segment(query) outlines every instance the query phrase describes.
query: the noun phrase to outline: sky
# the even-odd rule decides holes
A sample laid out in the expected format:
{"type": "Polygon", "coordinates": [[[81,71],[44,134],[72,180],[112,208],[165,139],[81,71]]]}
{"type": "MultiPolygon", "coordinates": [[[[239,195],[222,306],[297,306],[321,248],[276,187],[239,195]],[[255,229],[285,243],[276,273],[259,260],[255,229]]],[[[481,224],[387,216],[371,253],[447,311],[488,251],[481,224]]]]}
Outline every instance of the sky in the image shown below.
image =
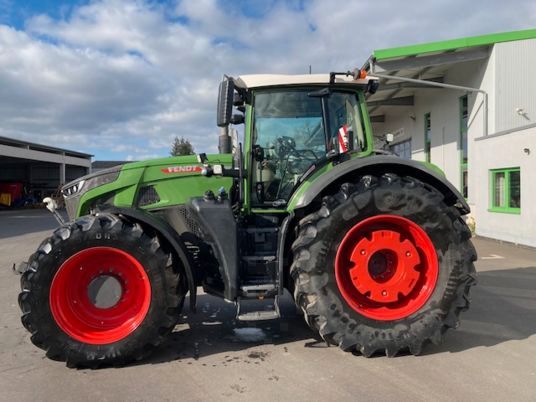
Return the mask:
{"type": "Polygon", "coordinates": [[[189,138],[197,152],[217,152],[216,103],[218,84],[224,74],[235,76],[254,73],[306,74],[311,64],[313,73],[346,70],[361,66],[375,49],[536,27],[536,2],[520,0],[507,2],[496,0],[365,1],[361,0],[179,0],[100,0],[96,1],[28,0],[0,0],[0,135],[93,154],[96,160],[139,160],[168,155],[174,136],[189,138]]]}

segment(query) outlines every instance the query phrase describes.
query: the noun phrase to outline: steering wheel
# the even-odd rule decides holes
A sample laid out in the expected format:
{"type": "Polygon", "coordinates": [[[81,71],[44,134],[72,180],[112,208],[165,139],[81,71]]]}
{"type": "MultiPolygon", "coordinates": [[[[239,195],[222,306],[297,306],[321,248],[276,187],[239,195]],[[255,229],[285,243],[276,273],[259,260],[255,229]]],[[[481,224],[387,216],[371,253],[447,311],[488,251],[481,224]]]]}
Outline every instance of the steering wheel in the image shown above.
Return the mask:
{"type": "Polygon", "coordinates": [[[311,149],[297,150],[295,140],[291,137],[286,136],[282,136],[277,138],[277,153],[280,159],[282,160],[290,156],[294,156],[303,160],[307,159],[311,159],[311,155],[316,162],[320,159],[318,157],[311,149]]]}
{"type": "Polygon", "coordinates": [[[296,145],[295,140],[291,137],[286,136],[282,136],[277,138],[277,152],[280,157],[282,157],[292,153],[296,154],[296,145]]]}

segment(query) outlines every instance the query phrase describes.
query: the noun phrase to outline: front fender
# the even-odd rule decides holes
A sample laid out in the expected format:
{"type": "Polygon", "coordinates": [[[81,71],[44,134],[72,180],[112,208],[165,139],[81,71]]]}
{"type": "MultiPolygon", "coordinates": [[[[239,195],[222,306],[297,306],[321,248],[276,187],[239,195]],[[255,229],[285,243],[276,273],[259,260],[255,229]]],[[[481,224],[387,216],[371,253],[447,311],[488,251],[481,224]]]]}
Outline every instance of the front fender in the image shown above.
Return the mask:
{"type": "Polygon", "coordinates": [[[187,280],[190,297],[190,310],[195,311],[196,301],[196,287],[193,272],[193,268],[194,264],[184,244],[175,231],[167,222],[145,211],[139,209],[108,206],[104,206],[99,209],[99,212],[109,213],[126,217],[128,219],[150,227],[158,233],[162,238],[166,240],[176,253],[184,268],[187,280]]]}
{"type": "Polygon", "coordinates": [[[447,203],[451,205],[456,205],[462,214],[470,213],[470,208],[465,199],[452,184],[445,177],[418,161],[402,159],[398,157],[389,155],[376,155],[364,158],[355,158],[341,163],[324,173],[314,174],[299,187],[289,202],[288,210],[294,210],[304,208],[311,204],[317,197],[322,196],[325,190],[331,186],[347,181],[353,177],[368,174],[373,174],[377,175],[389,172],[414,177],[432,186],[442,193],[447,203]]]}

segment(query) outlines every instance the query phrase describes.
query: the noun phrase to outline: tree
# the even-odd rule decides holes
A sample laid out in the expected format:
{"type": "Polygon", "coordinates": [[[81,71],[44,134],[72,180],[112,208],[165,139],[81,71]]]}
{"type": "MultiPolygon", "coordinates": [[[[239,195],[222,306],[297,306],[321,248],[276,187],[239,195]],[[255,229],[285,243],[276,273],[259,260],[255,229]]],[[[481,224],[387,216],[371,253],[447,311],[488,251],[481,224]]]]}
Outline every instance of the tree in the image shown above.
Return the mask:
{"type": "Polygon", "coordinates": [[[192,145],[189,141],[189,140],[182,137],[181,138],[175,137],[170,152],[171,156],[191,155],[194,154],[194,150],[192,145]]]}

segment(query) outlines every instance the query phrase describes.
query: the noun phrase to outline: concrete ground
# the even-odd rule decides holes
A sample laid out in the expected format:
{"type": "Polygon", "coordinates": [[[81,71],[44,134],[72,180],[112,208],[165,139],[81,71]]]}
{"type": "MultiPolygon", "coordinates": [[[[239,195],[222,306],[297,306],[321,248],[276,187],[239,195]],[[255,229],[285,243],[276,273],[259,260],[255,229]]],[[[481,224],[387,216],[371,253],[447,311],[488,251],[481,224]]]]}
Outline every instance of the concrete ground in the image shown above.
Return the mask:
{"type": "Polygon", "coordinates": [[[296,315],[292,301],[287,296],[282,305],[283,319],[252,326],[236,325],[234,321],[234,307],[206,294],[199,297],[199,313],[191,316],[186,308],[180,324],[169,340],[149,360],[119,369],[81,370],[67,369],[63,363],[45,359],[43,351],[30,344],[29,335],[20,322],[17,300],[20,278],[12,273],[12,264],[26,259],[56,224],[46,211],[24,211],[0,212],[0,388],[0,399],[7,401],[45,400],[50,401],[75,400],[79,401],[220,400],[395,400],[399,401],[438,400],[536,400],[536,251],[478,238],[474,240],[480,258],[477,264],[480,284],[474,288],[472,308],[462,316],[462,324],[458,330],[448,332],[442,346],[429,345],[422,356],[376,357],[368,359],[346,353],[317,341],[300,316],[296,315]]]}

